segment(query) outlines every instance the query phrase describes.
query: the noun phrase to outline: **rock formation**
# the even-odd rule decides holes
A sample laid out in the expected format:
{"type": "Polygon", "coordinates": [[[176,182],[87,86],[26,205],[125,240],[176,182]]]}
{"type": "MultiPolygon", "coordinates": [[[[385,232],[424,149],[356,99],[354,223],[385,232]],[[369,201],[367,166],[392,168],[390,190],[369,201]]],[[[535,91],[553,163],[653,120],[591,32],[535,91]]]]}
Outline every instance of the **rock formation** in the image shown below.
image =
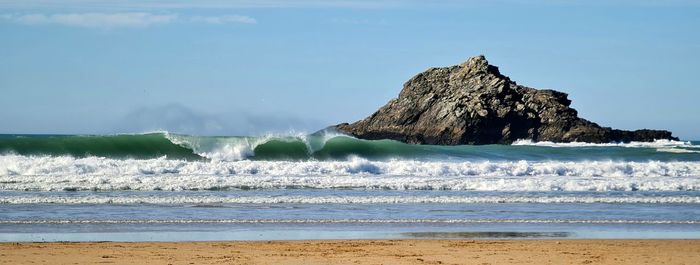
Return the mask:
{"type": "Polygon", "coordinates": [[[335,126],[337,130],[362,139],[390,139],[417,144],[457,145],[462,144],[508,144],[519,139],[529,139],[535,141],[604,143],[611,142],[650,141],[657,139],[676,139],[670,131],[654,130],[645,130],[628,131],[611,129],[578,117],[577,111],[569,106],[571,102],[565,93],[552,90],[540,90],[519,85],[500,73],[496,66],[489,65],[484,56],[478,56],[469,59],[462,64],[443,68],[432,68],[415,76],[405,83],[404,87],[397,98],[390,101],[369,117],[351,124],[344,123],[335,126]]]}

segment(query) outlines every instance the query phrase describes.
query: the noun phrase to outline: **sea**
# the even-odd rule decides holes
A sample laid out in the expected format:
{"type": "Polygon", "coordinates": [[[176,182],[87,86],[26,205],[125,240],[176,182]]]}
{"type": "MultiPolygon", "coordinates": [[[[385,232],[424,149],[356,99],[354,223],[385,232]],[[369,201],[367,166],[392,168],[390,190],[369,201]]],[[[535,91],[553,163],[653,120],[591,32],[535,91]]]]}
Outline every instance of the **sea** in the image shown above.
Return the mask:
{"type": "Polygon", "coordinates": [[[136,134],[98,135],[0,135],[0,241],[10,242],[37,241],[156,241],[454,238],[526,239],[533,238],[700,238],[700,142],[660,140],[652,142],[611,143],[605,144],[536,142],[521,140],[509,145],[474,145],[452,146],[412,145],[390,140],[363,140],[332,132],[309,134],[273,134],[251,137],[223,136],[195,136],[163,132],[136,134]]]}

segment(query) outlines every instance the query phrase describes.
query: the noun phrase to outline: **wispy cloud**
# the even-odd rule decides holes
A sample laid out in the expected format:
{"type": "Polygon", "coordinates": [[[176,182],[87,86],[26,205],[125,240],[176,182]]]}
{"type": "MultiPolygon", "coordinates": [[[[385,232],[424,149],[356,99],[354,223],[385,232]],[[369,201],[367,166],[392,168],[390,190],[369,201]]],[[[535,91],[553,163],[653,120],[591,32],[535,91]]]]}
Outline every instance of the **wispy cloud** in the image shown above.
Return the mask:
{"type": "Polygon", "coordinates": [[[190,21],[195,22],[214,24],[240,23],[249,24],[257,24],[257,20],[251,17],[239,15],[228,15],[224,16],[194,16],[190,18],[190,21]]]}
{"type": "Polygon", "coordinates": [[[519,5],[572,6],[608,6],[612,5],[633,6],[690,6],[697,7],[700,3],[696,0],[667,0],[663,1],[655,0],[572,0],[568,1],[554,0],[451,0],[435,1],[413,0],[200,0],[192,1],[170,0],[61,0],[0,0],[0,9],[37,9],[84,10],[122,10],[146,10],[183,9],[231,9],[254,8],[357,8],[362,9],[411,7],[412,8],[439,7],[457,7],[461,6],[514,4],[519,5]]]}
{"type": "Polygon", "coordinates": [[[377,8],[401,5],[403,0],[293,0],[205,0],[189,1],[155,0],[146,1],[138,0],[63,0],[59,1],[53,0],[0,0],[0,8],[17,8],[21,9],[30,8],[59,8],[64,9],[69,8],[108,9],[112,10],[119,9],[176,9],[207,8],[219,9],[258,8],[356,8],[377,8]]]}
{"type": "Polygon", "coordinates": [[[24,14],[20,15],[6,14],[0,17],[16,23],[28,25],[39,25],[54,24],[68,26],[95,28],[135,27],[144,27],[159,24],[166,24],[174,21],[179,17],[175,14],[156,14],[141,12],[129,12],[125,13],[79,13],[57,14],[24,14]]]}
{"type": "Polygon", "coordinates": [[[0,20],[26,25],[57,25],[90,28],[101,28],[106,29],[110,28],[131,27],[144,27],[171,23],[179,21],[186,22],[217,24],[242,23],[245,24],[256,24],[257,20],[251,17],[239,15],[211,16],[200,16],[182,17],[177,14],[157,14],[145,12],[131,12],[101,13],[91,12],[89,13],[73,13],[51,14],[34,13],[30,14],[0,14],[0,20]]]}

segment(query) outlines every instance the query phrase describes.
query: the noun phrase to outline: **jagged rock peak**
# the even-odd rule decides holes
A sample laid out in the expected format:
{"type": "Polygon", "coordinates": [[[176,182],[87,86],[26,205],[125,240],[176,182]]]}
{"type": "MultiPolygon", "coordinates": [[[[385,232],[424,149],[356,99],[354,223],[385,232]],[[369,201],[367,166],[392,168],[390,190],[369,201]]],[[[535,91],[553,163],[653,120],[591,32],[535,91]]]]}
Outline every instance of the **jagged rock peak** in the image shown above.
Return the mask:
{"type": "Polygon", "coordinates": [[[458,66],[459,67],[458,74],[461,76],[468,76],[482,74],[492,74],[497,76],[501,76],[498,67],[489,64],[487,60],[484,55],[479,55],[470,58],[463,63],[458,66]]]}
{"type": "Polygon", "coordinates": [[[536,141],[571,142],[610,142],[651,141],[657,139],[676,139],[670,132],[653,130],[624,131],[611,129],[578,117],[575,109],[569,107],[571,102],[565,93],[552,90],[540,90],[519,85],[500,73],[498,67],[489,64],[484,55],[480,55],[471,58],[459,65],[440,68],[431,68],[415,76],[406,82],[397,99],[393,99],[369,117],[351,124],[342,124],[335,126],[337,130],[365,139],[392,139],[410,143],[425,144],[507,144],[519,139],[528,139],[536,141]]]}
{"type": "Polygon", "coordinates": [[[462,67],[462,71],[465,71],[477,73],[484,73],[488,72],[490,66],[484,55],[480,55],[478,56],[472,57],[460,65],[462,67]]]}

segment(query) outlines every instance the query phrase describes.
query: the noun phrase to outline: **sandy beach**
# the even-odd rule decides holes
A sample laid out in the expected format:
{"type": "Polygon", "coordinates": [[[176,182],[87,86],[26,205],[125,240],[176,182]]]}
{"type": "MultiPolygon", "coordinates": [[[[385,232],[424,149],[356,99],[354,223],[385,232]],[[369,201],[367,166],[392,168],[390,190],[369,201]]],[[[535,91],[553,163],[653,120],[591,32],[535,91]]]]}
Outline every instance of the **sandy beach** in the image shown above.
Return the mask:
{"type": "Polygon", "coordinates": [[[0,264],[483,264],[694,264],[700,263],[700,240],[508,240],[502,241],[470,240],[331,240],[327,241],[255,241],[241,242],[237,241],[221,242],[142,242],[124,243],[120,242],[72,243],[63,242],[51,243],[0,243],[0,264]]]}

